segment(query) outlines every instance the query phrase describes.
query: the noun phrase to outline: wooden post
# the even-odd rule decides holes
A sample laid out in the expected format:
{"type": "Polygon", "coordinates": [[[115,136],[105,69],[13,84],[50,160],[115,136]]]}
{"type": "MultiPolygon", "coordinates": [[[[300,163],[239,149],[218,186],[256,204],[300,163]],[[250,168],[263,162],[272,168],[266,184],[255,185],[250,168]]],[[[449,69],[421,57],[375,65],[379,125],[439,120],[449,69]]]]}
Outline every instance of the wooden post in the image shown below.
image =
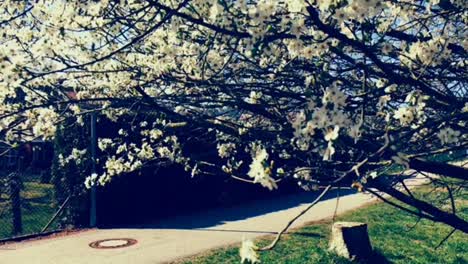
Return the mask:
{"type": "Polygon", "coordinates": [[[12,219],[13,228],[12,232],[13,236],[20,235],[23,231],[22,221],[21,202],[20,192],[21,188],[21,181],[19,173],[12,173],[10,178],[9,181],[10,197],[11,201],[12,219]]]}
{"type": "MultiPolygon", "coordinates": [[[[92,173],[96,173],[96,163],[97,157],[96,153],[97,149],[97,132],[96,130],[97,116],[96,112],[92,112],[91,114],[90,135],[91,133],[90,142],[92,165],[92,173]]],[[[97,223],[97,194],[96,185],[91,186],[90,203],[90,227],[96,227],[97,223]]]]}
{"type": "Polygon", "coordinates": [[[340,256],[344,257],[351,260],[357,260],[368,259],[372,254],[372,248],[368,234],[367,229],[367,224],[363,223],[355,222],[335,222],[332,228],[332,232],[329,246],[329,250],[335,253],[340,256]]]}

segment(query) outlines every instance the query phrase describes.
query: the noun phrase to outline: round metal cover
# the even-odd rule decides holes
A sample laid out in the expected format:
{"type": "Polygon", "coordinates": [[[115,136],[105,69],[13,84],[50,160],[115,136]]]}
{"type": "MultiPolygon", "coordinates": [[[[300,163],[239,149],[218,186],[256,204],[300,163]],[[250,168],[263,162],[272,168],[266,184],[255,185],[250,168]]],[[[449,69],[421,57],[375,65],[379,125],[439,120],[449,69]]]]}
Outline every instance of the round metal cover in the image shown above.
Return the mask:
{"type": "Polygon", "coordinates": [[[90,248],[101,249],[112,249],[128,247],[136,244],[137,240],[129,238],[114,238],[112,239],[107,239],[95,241],[89,244],[90,248]]]}

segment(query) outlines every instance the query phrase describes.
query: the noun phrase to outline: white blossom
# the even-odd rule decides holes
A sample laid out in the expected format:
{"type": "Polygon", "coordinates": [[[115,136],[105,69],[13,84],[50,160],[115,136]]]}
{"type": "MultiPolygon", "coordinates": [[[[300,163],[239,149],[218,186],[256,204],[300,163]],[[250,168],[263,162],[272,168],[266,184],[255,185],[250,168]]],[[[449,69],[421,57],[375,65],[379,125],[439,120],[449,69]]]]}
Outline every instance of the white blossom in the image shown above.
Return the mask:
{"type": "Polygon", "coordinates": [[[141,148],[137,154],[137,157],[142,160],[150,160],[154,158],[155,156],[155,154],[151,145],[146,142],[144,142],[141,147],[141,148]]]}
{"type": "Polygon", "coordinates": [[[323,103],[330,103],[334,104],[335,107],[342,107],[346,105],[346,103],[347,95],[338,89],[336,82],[335,84],[328,88],[326,90],[322,99],[323,103]]]}
{"type": "Polygon", "coordinates": [[[268,154],[264,148],[261,148],[256,151],[255,156],[253,156],[253,160],[249,167],[250,167],[248,174],[249,177],[253,178],[255,183],[259,183],[263,186],[268,188],[270,190],[276,189],[277,185],[275,181],[270,177],[271,169],[267,167],[263,164],[266,163],[268,158],[268,154]]]}
{"type": "Polygon", "coordinates": [[[329,141],[327,145],[327,147],[324,152],[323,155],[323,160],[326,161],[331,160],[333,155],[334,155],[335,151],[335,147],[334,149],[332,141],[329,141]]]}
{"type": "Polygon", "coordinates": [[[405,126],[410,124],[414,119],[414,113],[412,108],[410,107],[406,107],[400,107],[396,112],[395,110],[394,118],[399,120],[401,124],[405,126]]]}
{"type": "Polygon", "coordinates": [[[251,263],[258,263],[260,262],[257,251],[258,249],[255,245],[252,240],[243,238],[241,248],[240,246],[239,252],[241,259],[241,263],[243,263],[247,261],[251,263]]]}
{"type": "Polygon", "coordinates": [[[218,153],[219,157],[223,158],[227,158],[231,156],[235,153],[236,145],[233,143],[222,143],[224,144],[219,144],[217,145],[218,153]]]}
{"type": "Polygon", "coordinates": [[[96,185],[96,181],[98,177],[99,176],[95,173],[91,174],[90,176],[86,177],[85,182],[85,184],[84,182],[86,188],[89,189],[94,186],[96,185]]]}
{"type": "Polygon", "coordinates": [[[448,127],[440,130],[437,134],[437,136],[440,140],[442,145],[456,143],[460,140],[459,139],[461,132],[453,129],[449,127],[448,127]]]}
{"type": "Polygon", "coordinates": [[[327,141],[332,141],[337,139],[339,134],[339,131],[340,127],[338,126],[334,126],[333,128],[329,128],[325,134],[324,139],[327,141]]]}
{"type": "Polygon", "coordinates": [[[98,146],[101,151],[103,151],[110,147],[113,144],[112,139],[108,138],[99,138],[98,141],[98,146]]]}

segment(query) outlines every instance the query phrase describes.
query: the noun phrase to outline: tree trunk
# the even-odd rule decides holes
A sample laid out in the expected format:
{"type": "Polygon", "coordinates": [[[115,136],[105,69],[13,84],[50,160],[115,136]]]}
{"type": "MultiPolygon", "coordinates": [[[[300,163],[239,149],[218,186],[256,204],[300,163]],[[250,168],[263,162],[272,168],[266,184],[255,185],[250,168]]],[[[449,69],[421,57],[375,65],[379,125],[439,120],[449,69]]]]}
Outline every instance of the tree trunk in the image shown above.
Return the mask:
{"type": "Polygon", "coordinates": [[[344,257],[351,260],[358,260],[367,259],[371,256],[372,252],[372,248],[368,234],[367,229],[367,224],[363,223],[355,222],[335,222],[332,228],[332,232],[329,246],[329,250],[335,253],[340,256],[344,257]]]}

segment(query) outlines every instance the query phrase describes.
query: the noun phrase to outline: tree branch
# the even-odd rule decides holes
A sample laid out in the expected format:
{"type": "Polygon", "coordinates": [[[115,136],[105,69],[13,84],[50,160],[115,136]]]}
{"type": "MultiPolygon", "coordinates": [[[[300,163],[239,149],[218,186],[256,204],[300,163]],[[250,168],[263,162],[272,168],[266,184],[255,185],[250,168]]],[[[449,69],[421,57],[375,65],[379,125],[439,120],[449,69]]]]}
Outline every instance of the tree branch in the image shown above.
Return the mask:
{"type": "Polygon", "coordinates": [[[379,179],[369,182],[367,187],[371,187],[383,192],[404,203],[414,207],[418,209],[427,214],[431,215],[431,220],[439,222],[444,223],[464,232],[464,233],[468,233],[468,222],[454,214],[446,212],[428,203],[409,196],[399,191],[388,184],[384,183],[379,179]]]}

